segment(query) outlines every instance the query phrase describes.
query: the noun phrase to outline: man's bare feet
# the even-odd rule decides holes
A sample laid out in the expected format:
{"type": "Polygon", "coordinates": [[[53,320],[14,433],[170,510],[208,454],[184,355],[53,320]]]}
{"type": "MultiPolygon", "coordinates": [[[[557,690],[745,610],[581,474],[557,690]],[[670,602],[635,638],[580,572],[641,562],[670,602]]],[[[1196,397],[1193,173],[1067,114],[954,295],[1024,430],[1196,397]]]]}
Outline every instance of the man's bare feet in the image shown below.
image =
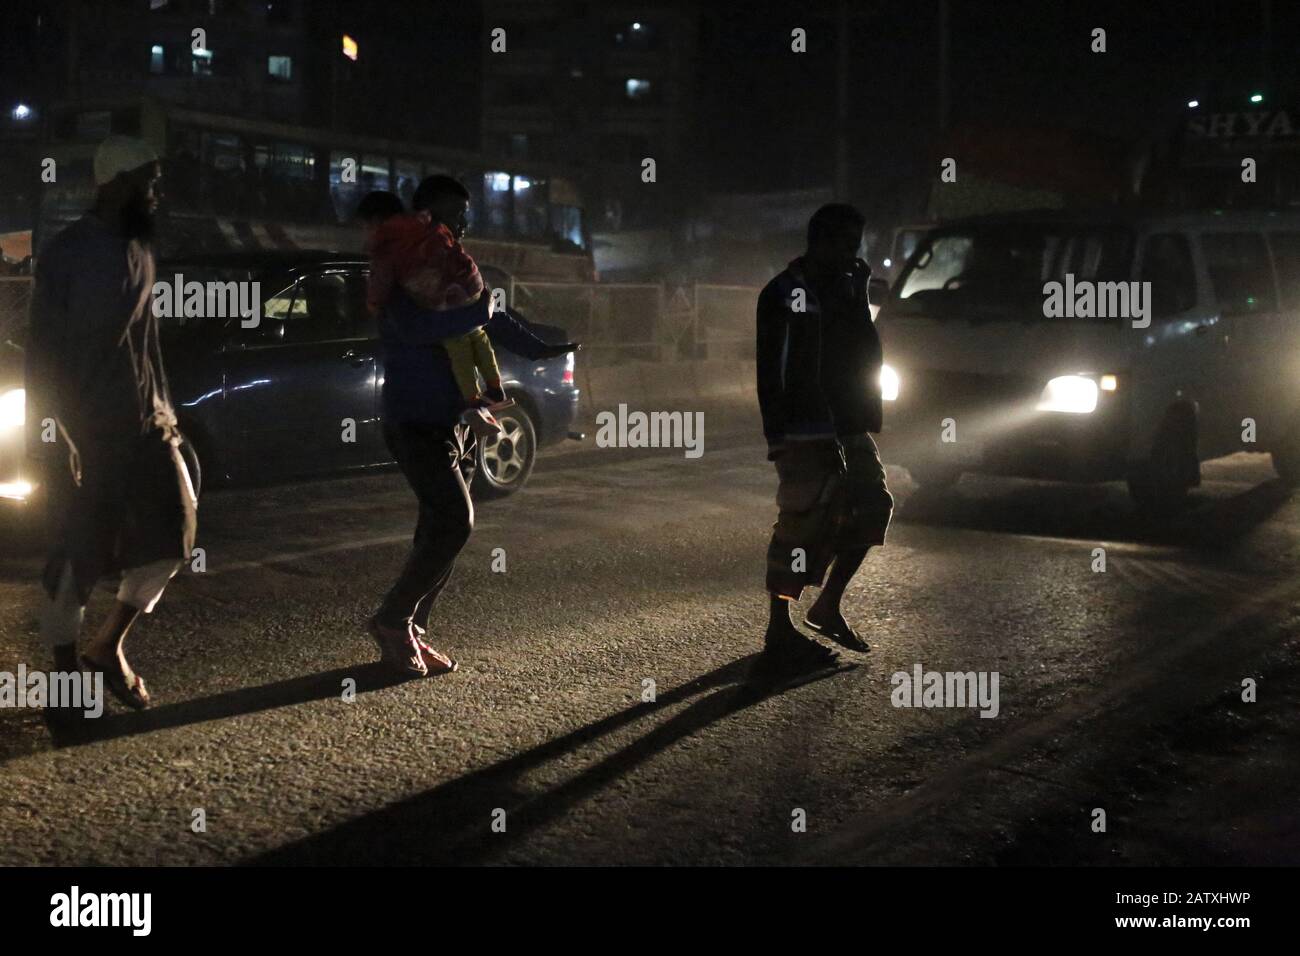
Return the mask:
{"type": "Polygon", "coordinates": [[[150,706],[151,700],[143,679],[131,669],[121,648],[105,648],[91,644],[81,656],[81,663],[87,671],[103,673],[105,686],[121,703],[140,711],[150,706]]]}
{"type": "Polygon", "coordinates": [[[390,627],[381,623],[377,617],[372,617],[368,624],[368,630],[380,648],[382,661],[409,675],[426,676],[429,670],[422,659],[422,653],[416,637],[414,626],[409,623],[401,627],[390,627]]]}
{"type": "Polygon", "coordinates": [[[862,652],[870,651],[870,645],[859,636],[847,622],[838,607],[827,609],[814,603],[805,618],[805,624],[814,631],[834,641],[847,649],[862,652]]]}
{"type": "Polygon", "coordinates": [[[426,638],[426,629],[412,622],[411,628],[415,635],[416,643],[420,649],[421,657],[425,664],[430,675],[454,672],[458,669],[458,662],[434,648],[426,638]]]}

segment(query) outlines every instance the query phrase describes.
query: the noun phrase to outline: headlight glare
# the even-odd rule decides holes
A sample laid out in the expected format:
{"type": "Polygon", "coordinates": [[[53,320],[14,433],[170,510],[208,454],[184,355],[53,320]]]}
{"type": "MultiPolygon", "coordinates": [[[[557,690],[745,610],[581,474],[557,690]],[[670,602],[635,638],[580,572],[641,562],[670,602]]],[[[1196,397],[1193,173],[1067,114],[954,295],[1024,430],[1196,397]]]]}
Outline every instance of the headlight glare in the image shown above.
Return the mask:
{"type": "Polygon", "coordinates": [[[1097,382],[1093,378],[1081,375],[1065,375],[1051,379],[1041,394],[1037,407],[1037,411],[1085,414],[1093,412],[1097,408],[1099,390],[1097,382]]]}
{"type": "Polygon", "coordinates": [[[0,433],[22,428],[25,421],[25,389],[17,388],[0,394],[0,433]]]}
{"type": "Polygon", "coordinates": [[[900,379],[896,371],[889,364],[884,364],[881,368],[879,383],[881,388],[882,397],[883,401],[894,401],[898,398],[900,387],[900,379]]]}

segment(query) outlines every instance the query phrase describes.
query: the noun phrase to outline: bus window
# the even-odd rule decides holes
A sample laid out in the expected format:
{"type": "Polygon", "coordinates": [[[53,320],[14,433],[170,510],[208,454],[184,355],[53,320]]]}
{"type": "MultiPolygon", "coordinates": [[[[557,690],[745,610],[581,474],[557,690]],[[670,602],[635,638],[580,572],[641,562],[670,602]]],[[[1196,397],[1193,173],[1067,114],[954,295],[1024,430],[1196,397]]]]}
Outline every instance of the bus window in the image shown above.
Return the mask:
{"type": "Polygon", "coordinates": [[[398,158],[395,163],[396,182],[393,190],[400,199],[405,207],[410,210],[415,190],[421,178],[421,172],[420,165],[417,161],[398,158]]]}
{"type": "Polygon", "coordinates": [[[389,162],[386,156],[368,154],[363,157],[359,173],[359,179],[362,190],[362,195],[372,191],[390,191],[391,187],[389,171],[389,162]]]}
{"type": "Polygon", "coordinates": [[[509,231],[511,200],[511,175],[505,172],[496,171],[483,173],[483,218],[478,230],[486,235],[504,235],[509,231]]]}
{"type": "Polygon", "coordinates": [[[550,208],[550,230],[552,238],[563,244],[569,244],[580,249],[585,249],[586,245],[584,234],[582,210],[578,206],[552,204],[550,208]]]}
{"type": "Polygon", "coordinates": [[[547,196],[547,182],[543,179],[534,179],[527,176],[517,175],[513,177],[514,201],[514,235],[527,238],[546,238],[548,233],[547,196]]]}
{"type": "Polygon", "coordinates": [[[360,158],[355,151],[343,151],[335,150],[330,153],[330,169],[329,174],[330,192],[335,218],[338,223],[349,223],[363,194],[359,173],[360,158]],[[348,182],[344,178],[344,164],[346,160],[351,170],[348,182]]]}

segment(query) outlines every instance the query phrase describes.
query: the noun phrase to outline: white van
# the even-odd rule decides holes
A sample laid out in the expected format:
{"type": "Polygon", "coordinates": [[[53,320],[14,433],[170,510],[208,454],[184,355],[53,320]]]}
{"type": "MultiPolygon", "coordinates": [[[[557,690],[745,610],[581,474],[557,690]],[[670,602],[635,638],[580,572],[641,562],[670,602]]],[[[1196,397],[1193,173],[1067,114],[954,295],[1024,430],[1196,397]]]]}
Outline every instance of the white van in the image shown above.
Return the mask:
{"type": "Polygon", "coordinates": [[[1045,211],[989,216],[943,224],[929,231],[905,264],[878,317],[884,352],[885,429],[880,444],[886,460],[905,466],[919,485],[944,486],[968,471],[1074,481],[1126,480],[1137,503],[1160,510],[1176,506],[1199,481],[1200,461],[1240,451],[1270,451],[1277,473],[1289,483],[1300,482],[1300,213],[1249,212],[1175,213],[1112,211],[1090,214],[1045,211]]]}

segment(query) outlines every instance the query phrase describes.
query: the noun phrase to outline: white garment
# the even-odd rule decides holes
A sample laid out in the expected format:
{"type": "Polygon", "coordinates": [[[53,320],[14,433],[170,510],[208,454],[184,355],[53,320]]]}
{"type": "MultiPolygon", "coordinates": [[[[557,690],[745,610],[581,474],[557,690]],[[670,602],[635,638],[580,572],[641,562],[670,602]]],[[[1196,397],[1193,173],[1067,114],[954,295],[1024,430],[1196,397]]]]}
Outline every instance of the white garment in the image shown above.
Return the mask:
{"type": "MultiPolygon", "coordinates": [[[[54,599],[48,603],[41,617],[40,626],[43,639],[49,647],[72,644],[78,639],[84,619],[84,606],[79,603],[70,562],[64,567],[54,599]]],[[[179,571],[182,561],[163,559],[124,571],[116,597],[121,603],[140,609],[144,613],[151,613],[170,580],[179,571]]]]}

